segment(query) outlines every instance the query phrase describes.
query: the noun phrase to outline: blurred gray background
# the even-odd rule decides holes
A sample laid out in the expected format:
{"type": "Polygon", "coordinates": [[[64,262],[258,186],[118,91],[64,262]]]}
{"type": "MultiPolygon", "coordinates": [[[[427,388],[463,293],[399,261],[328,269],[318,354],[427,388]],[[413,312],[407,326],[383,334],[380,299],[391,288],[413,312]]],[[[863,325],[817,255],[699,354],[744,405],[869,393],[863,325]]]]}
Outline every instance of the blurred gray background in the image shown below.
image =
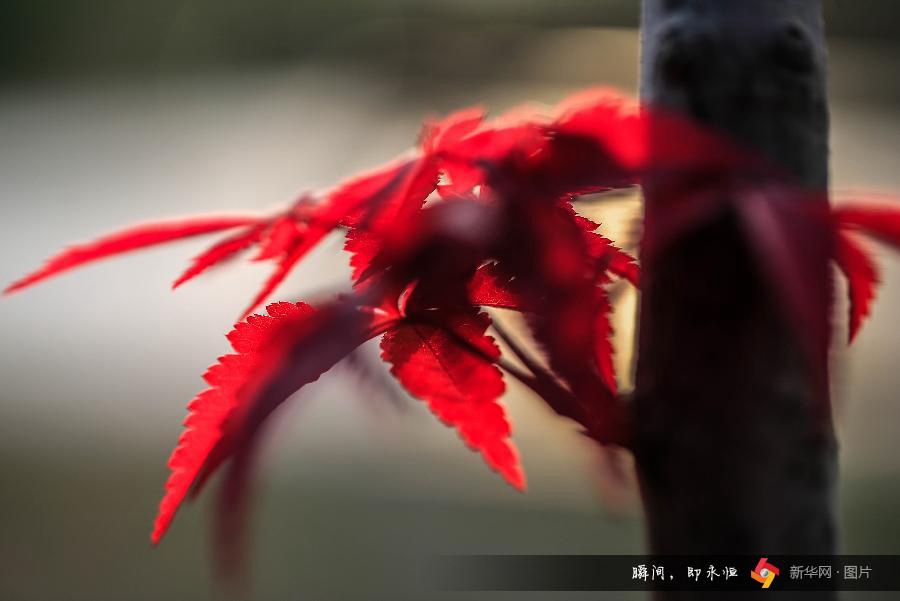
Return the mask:
{"type": "MultiPolygon", "coordinates": [[[[634,91],[638,64],[637,1],[569,0],[225,0],[15,0],[0,2],[0,282],[7,284],[60,247],[136,221],[207,212],[264,211],[390,158],[413,144],[423,116],[474,102],[498,111],[525,100],[553,102],[581,86],[603,83],[634,91]]],[[[172,294],[168,285],[204,243],[198,240],[111,260],[0,301],[0,599],[208,599],[217,594],[209,569],[207,498],[182,510],[162,546],[151,550],[147,538],[187,401],[203,386],[199,375],[228,348],[224,334],[266,274],[266,266],[245,264],[205,276],[172,294]]],[[[513,492],[414,400],[395,406],[358,388],[349,372],[339,370],[304,392],[281,412],[263,456],[256,497],[253,557],[255,596],[261,599],[626,599],[626,595],[440,594],[415,589],[409,559],[434,553],[640,553],[642,532],[633,490],[611,484],[595,450],[533,398],[511,385],[506,400],[529,479],[527,494],[513,492]]],[[[900,553],[900,486],[897,311],[900,306],[900,260],[882,251],[885,281],[873,318],[851,350],[835,350],[835,385],[842,441],[841,512],[847,553],[900,553]]],[[[833,179],[836,190],[900,190],[900,51],[896,2],[826,2],[831,62],[833,179]]],[[[334,285],[348,274],[339,240],[332,240],[282,286],[276,298],[293,299],[334,285]]],[[[617,233],[627,232],[638,210],[635,201],[623,201],[594,213],[617,233]]],[[[625,297],[619,319],[620,366],[627,370],[634,298],[625,297]]],[[[843,307],[838,307],[838,338],[843,339],[843,307]]]]}

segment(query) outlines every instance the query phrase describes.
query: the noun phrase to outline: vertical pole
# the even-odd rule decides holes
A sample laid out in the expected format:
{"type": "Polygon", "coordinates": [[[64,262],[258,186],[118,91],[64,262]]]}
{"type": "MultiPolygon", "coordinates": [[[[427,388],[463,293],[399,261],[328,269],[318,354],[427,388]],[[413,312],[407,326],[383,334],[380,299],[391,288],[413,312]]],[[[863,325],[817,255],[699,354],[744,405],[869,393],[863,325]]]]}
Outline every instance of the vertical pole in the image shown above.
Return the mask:
{"type": "MultiPolygon", "coordinates": [[[[643,268],[638,360],[635,396],[635,454],[646,515],[650,551],[659,554],[832,554],[836,548],[834,497],[836,446],[829,414],[822,424],[822,399],[805,355],[745,242],[737,216],[727,214],[680,239],[643,268]]],[[[773,159],[805,186],[823,189],[827,186],[828,134],[823,25],[819,0],[642,0],[642,96],[645,101],[688,116],[714,128],[773,159]]],[[[665,186],[647,183],[644,219],[653,219],[657,199],[664,198],[665,186]]],[[[659,599],[698,599],[697,593],[664,593],[659,599]]],[[[829,278],[827,260],[823,259],[819,276],[829,278]]],[[[816,600],[837,598],[833,593],[818,593],[816,600]]]]}

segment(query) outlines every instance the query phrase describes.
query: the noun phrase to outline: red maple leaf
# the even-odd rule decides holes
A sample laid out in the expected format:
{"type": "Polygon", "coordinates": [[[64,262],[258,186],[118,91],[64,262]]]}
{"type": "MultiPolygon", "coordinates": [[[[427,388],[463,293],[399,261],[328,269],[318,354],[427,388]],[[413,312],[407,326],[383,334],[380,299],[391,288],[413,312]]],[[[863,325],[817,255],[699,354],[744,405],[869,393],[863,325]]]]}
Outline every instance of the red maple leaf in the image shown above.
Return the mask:
{"type": "Polygon", "coordinates": [[[251,374],[267,358],[263,351],[280,319],[306,319],[315,312],[310,306],[302,303],[276,303],[267,308],[268,315],[253,315],[237,325],[227,336],[235,353],[222,356],[204,375],[204,379],[210,387],[199,394],[187,405],[189,413],[184,423],[185,429],[168,462],[171,473],[165,485],[166,493],[161,502],[151,538],[154,543],[159,541],[167,529],[179,506],[196,480],[214,448],[219,444],[226,429],[227,422],[240,403],[241,392],[251,374]]]}
{"type": "Polygon", "coordinates": [[[313,307],[300,303],[276,303],[236,325],[229,338],[235,352],[221,358],[204,376],[210,387],[190,403],[184,431],[169,463],[171,471],[152,535],[154,543],[162,537],[183,500],[224,467],[225,475],[218,507],[219,548],[227,561],[239,539],[250,469],[264,424],[286,399],[355,351],[362,342],[382,335],[382,355],[392,374],[514,487],[523,489],[525,480],[501,401],[505,374],[518,379],[557,413],[577,423],[587,435],[604,444],[629,445],[629,408],[619,393],[614,369],[608,286],[616,278],[651,281],[654,264],[669,244],[724,216],[737,222],[774,296],[821,375],[822,398],[828,398],[825,365],[829,341],[830,261],[835,260],[850,281],[850,338],[870,311],[878,275],[874,260],[853,237],[859,233],[900,248],[900,211],[890,206],[856,205],[829,211],[825,191],[800,189],[767,161],[710,131],[604,88],[577,93],[548,111],[529,104],[486,121],[482,109],[465,109],[425,124],[415,150],[368,172],[353,176],[317,197],[304,196],[283,210],[265,217],[211,218],[138,226],[65,251],[6,289],[9,293],[97,259],[170,241],[218,231],[235,230],[193,259],[175,287],[255,246],[254,261],[272,261],[276,266],[248,307],[248,314],[271,294],[305,256],[333,231],[344,231],[352,269],[353,291],[313,307]],[[587,193],[637,185],[650,185],[667,193],[653,195],[655,220],[643,224],[642,266],[603,235],[600,225],[578,214],[572,204],[587,193]],[[520,312],[544,357],[535,358],[482,309],[520,312]],[[490,326],[519,362],[509,363],[487,331],[490,326]]]}
{"type": "Polygon", "coordinates": [[[488,465],[499,472],[512,486],[522,490],[525,485],[524,474],[518,460],[518,453],[510,440],[510,427],[499,399],[505,389],[501,372],[494,363],[500,356],[499,348],[485,332],[490,322],[487,314],[466,311],[443,317],[440,324],[423,320],[405,319],[386,333],[381,342],[382,358],[392,365],[391,372],[410,393],[426,402],[433,413],[446,424],[455,428],[468,445],[481,453],[488,465]]]}

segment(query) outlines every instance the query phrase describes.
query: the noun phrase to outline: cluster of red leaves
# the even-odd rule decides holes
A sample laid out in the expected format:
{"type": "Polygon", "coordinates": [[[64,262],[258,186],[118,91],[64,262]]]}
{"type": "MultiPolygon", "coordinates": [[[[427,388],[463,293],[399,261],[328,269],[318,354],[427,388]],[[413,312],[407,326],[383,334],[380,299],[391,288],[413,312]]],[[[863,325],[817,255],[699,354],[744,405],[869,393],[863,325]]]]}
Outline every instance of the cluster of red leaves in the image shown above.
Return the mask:
{"type": "MultiPolygon", "coordinates": [[[[210,387],[191,401],[184,431],[169,462],[171,472],[151,538],[159,542],[183,500],[226,463],[228,467],[222,489],[223,529],[240,508],[251,456],[265,419],[290,395],[344,359],[366,340],[381,336],[382,357],[398,381],[451,428],[512,486],[522,490],[526,482],[500,398],[504,391],[503,373],[513,376],[599,443],[629,445],[628,407],[618,393],[613,366],[608,285],[617,278],[639,285],[637,262],[596,231],[600,225],[578,214],[571,203],[581,196],[679,176],[682,186],[670,186],[664,217],[645,225],[643,252],[645,259],[721,210],[736,210],[789,307],[789,316],[800,322],[811,305],[827,307],[827,292],[804,286],[803,249],[816,248],[835,260],[849,280],[851,338],[869,311],[878,275],[873,260],[850,232],[863,232],[895,246],[900,244],[900,210],[866,205],[827,211],[824,192],[799,192],[761,160],[688,123],[641,107],[614,91],[603,89],[578,93],[551,110],[517,109],[488,122],[480,109],[466,109],[425,125],[415,152],[341,184],[317,198],[306,196],[278,215],[256,218],[209,218],[146,225],[68,249],[7,289],[9,293],[90,261],[172,240],[223,230],[233,232],[195,258],[176,286],[256,245],[255,260],[272,260],[277,266],[246,312],[256,309],[310,250],[333,230],[344,230],[353,273],[353,291],[317,306],[286,303],[269,304],[266,315],[248,315],[228,336],[235,353],[223,356],[204,376],[210,387]],[[537,361],[493,321],[485,308],[520,312],[546,359],[537,361]],[[768,188],[747,188],[747,170],[765,172],[768,188]],[[492,327],[522,367],[507,362],[488,330],[492,327]],[[738,186],[727,175],[738,168],[743,175],[738,186]]],[[[812,346],[827,345],[827,333],[806,334],[812,346]]]]}

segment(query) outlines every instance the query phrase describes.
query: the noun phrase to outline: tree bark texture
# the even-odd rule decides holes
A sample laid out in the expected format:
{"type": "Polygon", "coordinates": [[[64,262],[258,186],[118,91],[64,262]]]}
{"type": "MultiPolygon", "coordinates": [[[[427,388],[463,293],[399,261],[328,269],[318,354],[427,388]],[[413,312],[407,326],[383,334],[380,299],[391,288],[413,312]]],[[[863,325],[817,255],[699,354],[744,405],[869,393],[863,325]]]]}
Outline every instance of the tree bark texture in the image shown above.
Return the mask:
{"type": "MultiPolygon", "coordinates": [[[[834,497],[836,445],[827,403],[815,384],[809,362],[750,249],[737,215],[726,214],[690,233],[644,263],[634,410],[636,459],[652,554],[828,554],[836,552],[834,497]]],[[[650,104],[679,112],[710,126],[777,162],[803,185],[823,190],[827,185],[828,133],[823,26],[819,0],[643,0],[641,95],[650,104]]],[[[666,192],[665,183],[650,181],[645,189],[645,222],[649,223],[666,192]]],[[[698,599],[698,593],[663,593],[659,599],[698,599]]],[[[828,260],[822,260],[820,277],[830,278],[828,260]]],[[[832,593],[816,593],[815,599],[835,599],[832,593]]],[[[823,353],[821,369],[827,370],[827,358],[823,353]]]]}

